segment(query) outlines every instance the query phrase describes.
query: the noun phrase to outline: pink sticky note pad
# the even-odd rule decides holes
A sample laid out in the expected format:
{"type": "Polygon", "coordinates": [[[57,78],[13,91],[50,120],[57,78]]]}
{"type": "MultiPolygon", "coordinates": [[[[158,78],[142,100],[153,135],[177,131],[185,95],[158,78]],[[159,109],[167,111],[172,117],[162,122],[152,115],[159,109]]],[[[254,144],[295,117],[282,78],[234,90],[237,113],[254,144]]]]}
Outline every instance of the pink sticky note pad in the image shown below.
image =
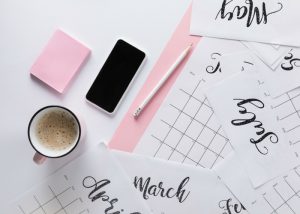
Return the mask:
{"type": "Polygon", "coordinates": [[[35,62],[31,68],[30,73],[60,93],[63,93],[69,83],[73,77],[78,71],[89,55],[90,49],[85,46],[68,35],[60,30],[57,30],[49,41],[44,49],[35,62]]]}

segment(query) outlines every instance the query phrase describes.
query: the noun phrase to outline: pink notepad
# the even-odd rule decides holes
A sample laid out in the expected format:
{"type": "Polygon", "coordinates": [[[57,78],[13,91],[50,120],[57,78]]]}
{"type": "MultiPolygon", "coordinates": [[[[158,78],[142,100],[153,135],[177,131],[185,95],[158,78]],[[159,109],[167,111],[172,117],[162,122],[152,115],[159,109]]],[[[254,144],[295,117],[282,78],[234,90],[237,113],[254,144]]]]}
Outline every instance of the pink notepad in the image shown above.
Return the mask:
{"type": "Polygon", "coordinates": [[[72,78],[76,73],[87,58],[91,50],[85,46],[68,35],[60,30],[57,30],[52,37],[42,52],[33,65],[31,69],[30,73],[60,93],[63,93],[72,78]]]}

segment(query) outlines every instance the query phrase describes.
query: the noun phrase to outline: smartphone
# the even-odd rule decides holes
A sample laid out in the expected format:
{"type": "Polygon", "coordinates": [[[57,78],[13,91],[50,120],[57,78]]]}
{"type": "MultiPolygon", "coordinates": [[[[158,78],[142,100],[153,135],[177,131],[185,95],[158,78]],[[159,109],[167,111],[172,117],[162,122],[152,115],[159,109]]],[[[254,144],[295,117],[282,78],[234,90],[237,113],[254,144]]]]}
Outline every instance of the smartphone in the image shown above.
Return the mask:
{"type": "Polygon", "coordinates": [[[113,114],[116,110],[122,99],[126,93],[132,82],[142,65],[145,60],[146,56],[144,52],[134,46],[123,40],[119,39],[114,46],[112,50],[100,71],[89,90],[86,96],[87,101],[95,105],[110,114],[113,114]]]}

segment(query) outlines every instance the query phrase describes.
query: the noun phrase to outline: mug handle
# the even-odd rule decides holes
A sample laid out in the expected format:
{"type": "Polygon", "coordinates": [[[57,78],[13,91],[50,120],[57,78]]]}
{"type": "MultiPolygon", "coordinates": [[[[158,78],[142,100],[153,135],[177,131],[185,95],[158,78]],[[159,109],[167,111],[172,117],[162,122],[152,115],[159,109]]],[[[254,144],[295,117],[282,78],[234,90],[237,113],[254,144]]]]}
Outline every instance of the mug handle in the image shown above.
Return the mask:
{"type": "Polygon", "coordinates": [[[47,157],[44,156],[37,152],[36,152],[33,158],[33,161],[37,164],[39,165],[44,163],[47,158],[47,157]]]}

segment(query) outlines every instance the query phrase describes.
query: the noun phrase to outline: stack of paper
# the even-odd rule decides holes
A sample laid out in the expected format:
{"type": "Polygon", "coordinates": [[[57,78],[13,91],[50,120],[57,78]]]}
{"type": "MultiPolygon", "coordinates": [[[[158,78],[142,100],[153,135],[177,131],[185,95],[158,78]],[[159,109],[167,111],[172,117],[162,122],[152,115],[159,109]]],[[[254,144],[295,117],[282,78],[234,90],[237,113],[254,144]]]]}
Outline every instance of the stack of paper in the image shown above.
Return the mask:
{"type": "MultiPolygon", "coordinates": [[[[297,147],[298,140],[294,140],[295,138],[299,139],[298,124],[300,122],[298,114],[299,102],[298,104],[299,89],[295,89],[280,96],[274,99],[269,91],[266,83],[273,83],[263,78],[267,76],[260,62],[251,53],[233,54],[222,59],[228,62],[223,64],[226,69],[238,69],[232,62],[238,62],[251,61],[256,67],[256,72],[245,69],[241,72],[216,84],[206,92],[209,101],[216,113],[231,141],[235,152],[216,167],[217,172],[225,183],[235,195],[244,205],[250,213],[300,213],[299,199],[300,183],[300,174],[298,173],[299,159],[299,147],[297,147]],[[286,125],[293,126],[287,130],[286,125]],[[288,99],[284,99],[287,95],[288,99]]],[[[285,82],[284,77],[280,81],[285,82]]]]}
{"type": "MultiPolygon", "coordinates": [[[[299,2],[264,0],[194,0],[191,24],[191,34],[204,37],[194,51],[192,56],[147,128],[134,152],[164,159],[212,169],[220,176],[221,180],[250,213],[276,214],[300,213],[300,173],[299,169],[300,135],[300,44],[299,40],[300,32],[299,2]]],[[[227,211],[226,213],[239,213],[239,211],[227,211]]]]}
{"type": "Polygon", "coordinates": [[[148,214],[153,213],[159,214],[164,213],[180,214],[185,213],[196,214],[200,211],[204,213],[221,213],[232,212],[237,209],[241,213],[247,213],[244,207],[234,196],[220,180],[215,172],[205,169],[198,168],[137,155],[116,151],[112,152],[107,149],[104,144],[100,144],[97,148],[90,151],[64,167],[48,178],[42,183],[34,187],[11,204],[9,208],[5,213],[16,214],[42,213],[53,214],[60,213],[87,214],[103,213],[107,214],[112,213],[148,214]]]}
{"type": "MultiPolygon", "coordinates": [[[[299,36],[300,16],[298,12],[300,8],[300,3],[296,2],[265,0],[194,0],[191,24],[191,34],[222,39],[240,40],[246,48],[243,52],[233,52],[219,59],[219,70],[235,73],[212,85],[204,91],[206,97],[217,118],[225,132],[232,146],[232,154],[228,156],[214,168],[224,182],[250,213],[276,213],[280,214],[295,213],[300,213],[299,193],[300,189],[299,158],[299,136],[300,118],[299,114],[300,104],[299,100],[300,72],[300,48],[299,36]]],[[[220,45],[220,50],[224,49],[220,45]]]]}
{"type": "Polygon", "coordinates": [[[40,213],[55,214],[84,214],[107,213],[121,213],[142,214],[151,213],[149,208],[133,187],[126,173],[112,155],[106,148],[104,144],[100,144],[98,147],[88,152],[74,161],[65,166],[49,177],[43,182],[22,195],[11,204],[3,213],[16,214],[36,214],[40,213]]]}
{"type": "Polygon", "coordinates": [[[277,1],[269,0],[252,0],[248,1],[240,0],[194,0],[192,17],[190,30],[192,35],[197,35],[218,38],[222,38],[234,40],[241,40],[245,46],[255,54],[267,65],[272,69],[274,74],[270,82],[275,82],[278,91],[271,88],[272,95],[276,96],[300,86],[299,81],[295,82],[297,79],[297,69],[300,65],[299,60],[299,51],[300,43],[299,41],[300,31],[298,27],[300,23],[298,11],[300,8],[300,2],[277,1]],[[282,82],[277,81],[278,77],[282,82]]]}

